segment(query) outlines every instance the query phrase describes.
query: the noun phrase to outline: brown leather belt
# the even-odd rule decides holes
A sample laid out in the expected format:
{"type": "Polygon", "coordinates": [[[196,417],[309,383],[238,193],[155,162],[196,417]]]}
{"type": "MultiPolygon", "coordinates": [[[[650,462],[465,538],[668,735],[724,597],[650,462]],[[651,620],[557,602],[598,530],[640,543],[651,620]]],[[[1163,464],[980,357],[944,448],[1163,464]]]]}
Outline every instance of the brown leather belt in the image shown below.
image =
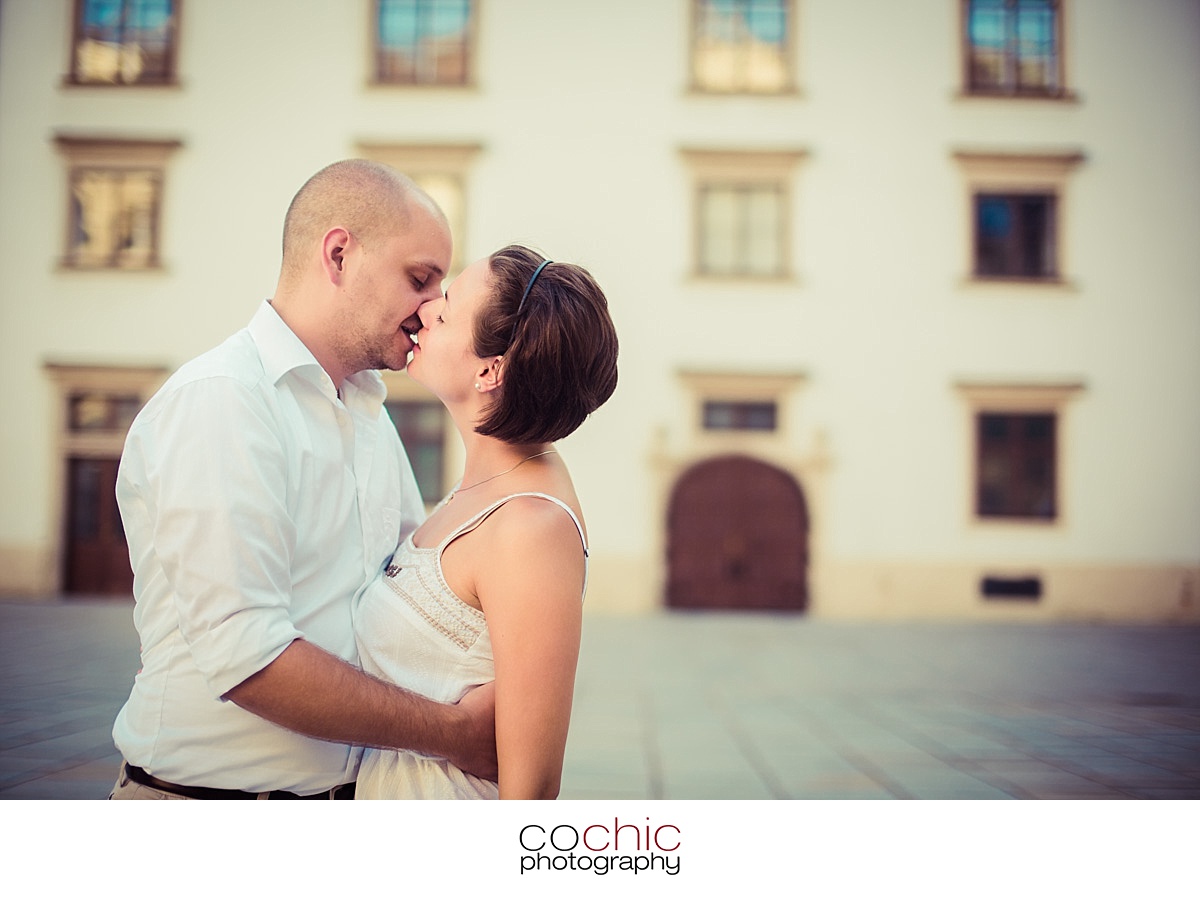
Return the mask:
{"type": "MultiPolygon", "coordinates": [[[[232,789],[221,789],[174,784],[155,777],[139,767],[125,762],[124,767],[125,773],[131,781],[150,788],[194,799],[207,800],[256,800],[261,798],[261,794],[232,789]]],[[[328,791],[310,795],[299,795],[289,791],[277,790],[266,792],[266,799],[303,800],[324,800],[331,799],[331,793],[334,799],[353,799],[355,784],[349,783],[328,791]]]]}

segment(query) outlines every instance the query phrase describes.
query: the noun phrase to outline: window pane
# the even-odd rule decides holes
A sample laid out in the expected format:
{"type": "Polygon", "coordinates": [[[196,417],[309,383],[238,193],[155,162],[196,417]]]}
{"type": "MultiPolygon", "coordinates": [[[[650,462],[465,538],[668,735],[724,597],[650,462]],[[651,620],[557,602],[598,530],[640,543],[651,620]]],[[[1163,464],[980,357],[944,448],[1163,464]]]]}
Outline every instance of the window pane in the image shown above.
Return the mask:
{"type": "Polygon", "coordinates": [[[776,429],[776,417],[777,407],[774,402],[742,401],[705,401],[703,408],[703,418],[704,428],[708,430],[749,430],[772,431],[776,429]]]}
{"type": "Polygon", "coordinates": [[[119,84],[158,83],[171,80],[173,60],[173,21],[174,5],[172,0],[83,0],[78,5],[79,17],[76,24],[73,78],[78,82],[119,84]]]}
{"type": "Polygon", "coordinates": [[[1016,74],[1017,86],[1027,89],[1052,88],[1056,86],[1056,70],[1054,14],[1048,3],[1022,0],[1017,9],[1016,30],[1016,55],[1018,60],[1016,74]]]}
{"type": "Polygon", "coordinates": [[[702,187],[700,195],[700,222],[699,271],[706,274],[727,275],[777,276],[784,274],[783,238],[784,232],[784,195],[782,189],[774,185],[709,185],[702,187]]]}
{"type": "Polygon", "coordinates": [[[695,86],[703,90],[718,91],[779,92],[789,85],[787,37],[790,5],[788,0],[695,0],[692,71],[695,86]]]}
{"type": "Polygon", "coordinates": [[[746,192],[746,269],[753,274],[764,275],[780,274],[783,269],[781,254],[781,199],[778,191],[773,188],[761,188],[746,192]]]}
{"type": "Polygon", "coordinates": [[[968,22],[968,36],[971,67],[970,79],[973,87],[997,88],[1004,84],[1007,35],[1007,19],[1002,0],[980,0],[971,4],[968,22]]]}
{"type": "Polygon", "coordinates": [[[146,268],[156,263],[156,229],[159,176],[154,170],[80,169],[73,171],[71,241],[68,251],[68,264],[83,267],[146,268]]]}
{"type": "Polygon", "coordinates": [[[1009,268],[1009,247],[1013,241],[1014,227],[1012,211],[1006,198],[989,196],[978,196],[976,204],[976,273],[982,275],[1007,275],[1009,268]]]}
{"type": "Polygon", "coordinates": [[[737,220],[736,199],[734,189],[710,187],[701,191],[700,228],[700,271],[712,274],[732,274],[737,269],[736,246],[737,220]]]}
{"type": "Polygon", "coordinates": [[[1022,274],[1032,277],[1044,277],[1053,275],[1056,271],[1054,252],[1054,198],[1043,196],[1021,198],[1019,205],[1022,235],[1021,264],[1023,268],[1022,274]]]}
{"type": "Polygon", "coordinates": [[[160,80],[169,75],[171,3],[167,0],[132,0],[128,4],[128,14],[125,41],[127,52],[138,54],[140,67],[140,78],[160,80]]]}
{"type": "Polygon", "coordinates": [[[69,398],[68,404],[69,416],[68,425],[70,430],[74,432],[105,431],[126,431],[141,407],[141,399],[135,395],[119,395],[96,392],[75,394],[69,398]]]}
{"type": "Polygon", "coordinates": [[[1058,87],[1058,10],[1056,0],[969,0],[967,18],[967,52],[969,63],[969,87],[985,92],[1052,94],[1058,87]]]}
{"type": "Polygon", "coordinates": [[[87,394],[72,397],[69,402],[70,414],[70,430],[75,431],[84,431],[101,430],[107,428],[107,420],[108,406],[104,395],[87,394]]]}
{"type": "Polygon", "coordinates": [[[471,7],[470,0],[378,0],[377,45],[377,79],[384,82],[430,84],[465,84],[468,76],[468,36],[471,7]]]}
{"type": "Polygon", "coordinates": [[[978,460],[976,481],[977,513],[983,517],[1010,517],[1052,519],[1056,516],[1055,453],[1055,416],[1051,414],[1003,414],[985,413],[978,416],[977,433],[978,460]]]}
{"type": "Polygon", "coordinates": [[[1047,278],[1057,275],[1055,197],[1047,195],[998,195],[980,194],[975,197],[975,273],[980,276],[1047,278]]]}

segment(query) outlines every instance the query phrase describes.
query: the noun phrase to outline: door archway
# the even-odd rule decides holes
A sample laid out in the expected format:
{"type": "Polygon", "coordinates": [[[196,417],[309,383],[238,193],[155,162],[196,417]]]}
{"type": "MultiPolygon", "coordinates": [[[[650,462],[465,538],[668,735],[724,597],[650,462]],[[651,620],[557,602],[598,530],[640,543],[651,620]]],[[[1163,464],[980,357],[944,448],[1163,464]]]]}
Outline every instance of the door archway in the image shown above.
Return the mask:
{"type": "Polygon", "coordinates": [[[788,472],[745,456],[726,456],[703,461],[684,472],[674,487],[669,504],[667,530],[667,606],[675,608],[722,610],[778,610],[801,611],[807,609],[808,515],[802,489],[788,472]]]}

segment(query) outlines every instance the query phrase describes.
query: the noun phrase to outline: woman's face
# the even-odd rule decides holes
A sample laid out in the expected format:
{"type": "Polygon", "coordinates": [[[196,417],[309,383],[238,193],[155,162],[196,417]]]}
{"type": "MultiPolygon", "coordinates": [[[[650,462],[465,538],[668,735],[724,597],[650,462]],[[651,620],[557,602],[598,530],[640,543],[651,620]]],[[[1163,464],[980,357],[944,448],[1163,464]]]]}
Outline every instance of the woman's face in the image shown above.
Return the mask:
{"type": "Polygon", "coordinates": [[[408,364],[409,374],[445,402],[453,402],[474,391],[474,385],[488,362],[475,355],[473,338],[475,318],[486,302],[492,288],[489,260],[484,258],[471,264],[456,277],[443,296],[426,302],[420,306],[417,313],[421,323],[412,357],[408,364]]]}

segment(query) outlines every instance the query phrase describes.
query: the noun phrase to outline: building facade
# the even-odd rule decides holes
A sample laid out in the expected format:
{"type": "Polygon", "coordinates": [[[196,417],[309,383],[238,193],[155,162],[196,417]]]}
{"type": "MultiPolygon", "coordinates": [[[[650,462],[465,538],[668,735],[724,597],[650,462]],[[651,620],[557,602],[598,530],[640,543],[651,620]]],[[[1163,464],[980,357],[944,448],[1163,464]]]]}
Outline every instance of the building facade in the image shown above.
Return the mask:
{"type": "MultiPolygon", "coordinates": [[[[18,598],[129,593],[128,563],[111,489],[125,429],[143,402],[172,370],[244,325],[276,283],[283,210],[306,177],[334,159],[367,155],[409,172],[441,202],[455,229],[455,268],[514,240],[590,268],[608,294],[622,344],[618,393],[561,447],[578,482],[593,546],[589,611],[646,612],[662,607],[789,610],[834,618],[963,617],[1200,622],[1200,62],[1200,5],[1194,0],[852,0],[614,0],[601,4],[537,0],[351,0],[242,3],[232,0],[0,0],[0,368],[4,379],[0,527],[0,594],[18,598]]],[[[390,407],[430,500],[455,480],[461,453],[437,407],[401,374],[389,374],[390,407]]]]}

